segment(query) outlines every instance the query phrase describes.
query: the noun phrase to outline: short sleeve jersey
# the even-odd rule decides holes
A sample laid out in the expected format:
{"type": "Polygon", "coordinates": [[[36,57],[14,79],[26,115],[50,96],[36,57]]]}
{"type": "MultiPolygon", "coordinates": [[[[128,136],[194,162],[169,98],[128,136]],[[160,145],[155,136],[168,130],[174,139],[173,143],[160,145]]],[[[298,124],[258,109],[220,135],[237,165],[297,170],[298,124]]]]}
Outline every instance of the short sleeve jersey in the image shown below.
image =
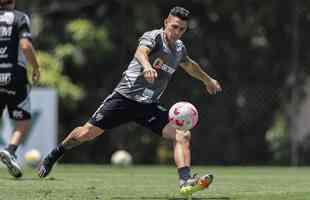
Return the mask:
{"type": "Polygon", "coordinates": [[[31,40],[30,23],[29,17],[25,13],[15,10],[0,10],[0,85],[5,85],[5,80],[9,80],[8,76],[13,77],[21,82],[25,83],[26,74],[26,70],[22,69],[26,67],[26,61],[25,57],[21,51],[19,47],[19,42],[21,38],[27,38],[31,40]]]}
{"type": "Polygon", "coordinates": [[[115,89],[115,91],[130,99],[134,100],[138,102],[147,103],[157,103],[165,90],[172,76],[177,69],[180,63],[186,59],[187,53],[186,48],[182,41],[178,40],[172,45],[168,45],[165,39],[163,29],[157,29],[145,33],[140,37],[139,42],[139,47],[146,47],[150,49],[149,60],[152,66],[157,72],[158,76],[152,84],[146,81],[143,75],[143,67],[135,57],[133,58],[128,66],[127,70],[124,71],[121,80],[115,89]]]}

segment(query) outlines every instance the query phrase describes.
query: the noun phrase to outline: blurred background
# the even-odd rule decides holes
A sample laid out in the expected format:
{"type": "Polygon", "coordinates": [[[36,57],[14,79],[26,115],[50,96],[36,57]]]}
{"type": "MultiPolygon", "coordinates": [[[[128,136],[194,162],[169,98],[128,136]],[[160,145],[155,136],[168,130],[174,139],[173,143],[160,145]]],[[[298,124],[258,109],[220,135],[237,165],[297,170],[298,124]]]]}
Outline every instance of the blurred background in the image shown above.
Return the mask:
{"type": "MultiPolygon", "coordinates": [[[[17,0],[17,8],[31,15],[33,39],[42,68],[42,81],[40,87],[56,88],[58,98],[58,141],[60,141],[74,128],[85,123],[107,95],[113,90],[134,53],[138,39],[145,31],[161,28],[165,17],[173,6],[182,6],[192,11],[188,30],[183,39],[190,56],[203,66],[204,70],[221,83],[224,92],[215,96],[208,95],[201,83],[180,70],[175,75],[162,99],[162,104],[168,108],[177,101],[190,101],[198,108],[200,117],[199,125],[192,131],[192,163],[198,165],[303,165],[310,164],[310,41],[310,0],[228,0],[162,0],[150,1],[134,0],[130,1],[122,0],[107,1],[103,0],[56,0],[52,1],[34,0],[17,0]]],[[[95,140],[80,146],[67,153],[60,162],[69,163],[108,163],[113,152],[119,149],[125,149],[133,155],[134,164],[173,164],[171,144],[142,127],[130,123],[109,131],[95,140]]]]}

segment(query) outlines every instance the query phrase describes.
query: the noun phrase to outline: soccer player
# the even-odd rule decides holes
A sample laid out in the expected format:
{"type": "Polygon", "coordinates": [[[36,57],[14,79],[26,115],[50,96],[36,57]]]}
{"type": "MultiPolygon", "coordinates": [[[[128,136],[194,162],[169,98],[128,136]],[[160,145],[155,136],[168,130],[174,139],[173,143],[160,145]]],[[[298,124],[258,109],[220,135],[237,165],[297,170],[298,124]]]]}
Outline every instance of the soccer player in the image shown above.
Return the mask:
{"type": "Polygon", "coordinates": [[[14,177],[18,178],[22,176],[22,172],[20,167],[16,161],[15,153],[25,134],[30,123],[31,113],[30,113],[29,90],[30,88],[28,82],[27,75],[26,60],[32,65],[32,79],[34,83],[38,81],[40,77],[39,65],[36,58],[34,48],[31,41],[30,23],[29,18],[25,13],[15,10],[15,0],[0,0],[0,115],[2,115],[4,108],[7,107],[11,119],[15,121],[15,128],[13,132],[8,146],[4,149],[0,151],[0,159],[7,167],[10,174],[14,177]]]}
{"type": "MultiPolygon", "coordinates": [[[[189,11],[181,7],[175,7],[170,10],[168,17],[164,20],[164,28],[147,32],[140,38],[139,43],[133,58],[128,67],[123,73],[122,78],[112,94],[107,97],[92,116],[89,121],[71,131],[67,137],[54,149],[47,155],[37,170],[40,177],[46,177],[50,172],[55,162],[68,150],[82,143],[93,139],[102,134],[107,130],[126,122],[133,121],[150,129],[161,136],[173,141],[174,157],[180,179],[180,188],[182,194],[190,194],[199,188],[197,184],[201,182],[201,178],[196,176],[192,177],[190,173],[190,141],[191,135],[189,131],[183,131],[175,129],[169,124],[168,117],[168,111],[159,104],[159,100],[166,88],[172,76],[180,65],[188,74],[201,81],[205,85],[207,90],[210,94],[214,94],[222,90],[219,83],[202,70],[200,66],[188,56],[186,49],[180,38],[186,32],[189,15],[189,11]]],[[[213,177],[210,173],[209,175],[204,176],[204,186],[208,186],[212,181],[213,177]]]]}

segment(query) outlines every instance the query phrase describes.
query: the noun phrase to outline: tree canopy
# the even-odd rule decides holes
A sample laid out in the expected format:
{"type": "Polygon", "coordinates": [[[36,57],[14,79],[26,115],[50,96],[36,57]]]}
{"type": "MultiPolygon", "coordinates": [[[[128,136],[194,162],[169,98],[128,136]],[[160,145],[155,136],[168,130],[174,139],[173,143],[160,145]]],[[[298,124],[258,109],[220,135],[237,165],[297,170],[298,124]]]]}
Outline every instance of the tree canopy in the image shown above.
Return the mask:
{"type": "MultiPolygon", "coordinates": [[[[164,19],[172,6],[179,5],[191,10],[191,17],[188,30],[183,39],[192,58],[202,65],[209,74],[219,80],[223,87],[223,92],[216,96],[209,96],[201,83],[191,78],[181,70],[177,72],[162,100],[167,108],[175,102],[183,100],[190,101],[198,107],[201,121],[193,131],[192,142],[193,164],[266,164],[274,162],[289,163],[289,152],[282,150],[290,147],[288,135],[289,128],[280,128],[285,124],[294,123],[294,119],[287,117],[287,106],[292,104],[292,95],[297,96],[302,100],[303,85],[309,76],[309,25],[310,2],[305,0],[284,0],[264,1],[258,0],[244,1],[238,0],[222,1],[218,0],[170,1],[159,0],[155,1],[100,1],[96,0],[80,1],[64,0],[60,1],[20,0],[16,7],[25,11],[32,17],[35,46],[38,50],[39,59],[43,68],[42,85],[58,88],[60,98],[60,140],[64,137],[69,130],[85,122],[96,109],[100,102],[112,91],[130,60],[137,45],[138,38],[146,31],[162,27],[164,19]],[[271,130],[281,130],[280,138],[266,135],[275,133],[271,130]],[[280,151],[283,155],[279,160],[274,157],[280,151]],[[279,142],[280,148],[275,147],[279,142]]],[[[134,124],[128,124],[108,132],[104,137],[71,152],[63,161],[107,162],[112,152],[119,147],[134,152],[137,162],[145,163],[168,162],[171,155],[169,144],[154,136],[147,130],[134,124]]]]}

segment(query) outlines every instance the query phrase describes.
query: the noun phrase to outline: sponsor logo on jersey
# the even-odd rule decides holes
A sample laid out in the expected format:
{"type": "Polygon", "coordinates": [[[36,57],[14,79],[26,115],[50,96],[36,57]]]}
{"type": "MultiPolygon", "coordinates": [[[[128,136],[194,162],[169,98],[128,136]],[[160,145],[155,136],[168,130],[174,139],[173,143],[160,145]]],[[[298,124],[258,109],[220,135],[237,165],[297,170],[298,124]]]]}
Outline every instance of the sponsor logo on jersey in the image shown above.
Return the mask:
{"type": "Polygon", "coordinates": [[[4,46],[6,47],[0,47],[0,58],[7,58],[8,56],[7,52],[6,54],[8,47],[4,46]]]}
{"type": "Polygon", "coordinates": [[[1,26],[0,27],[0,37],[10,37],[12,34],[13,27],[1,26]]]}
{"type": "Polygon", "coordinates": [[[176,51],[178,52],[182,52],[183,46],[179,44],[177,45],[176,46],[176,51]]]}
{"type": "Polygon", "coordinates": [[[153,63],[154,70],[155,68],[157,71],[161,70],[167,72],[167,73],[172,74],[175,72],[175,69],[171,67],[164,63],[164,61],[160,58],[156,58],[154,62],[153,63]]]}
{"type": "Polygon", "coordinates": [[[99,121],[103,119],[103,114],[99,113],[96,113],[94,117],[95,121],[99,121]]]}
{"type": "Polygon", "coordinates": [[[149,99],[153,97],[154,93],[154,91],[150,89],[146,88],[145,88],[142,94],[142,96],[149,99]]]}
{"type": "Polygon", "coordinates": [[[16,95],[16,91],[10,90],[4,88],[0,88],[0,93],[6,93],[10,95],[16,95]]]}
{"type": "Polygon", "coordinates": [[[0,69],[3,68],[1,69],[7,68],[11,68],[14,66],[10,63],[0,63],[0,69]]]}
{"type": "Polygon", "coordinates": [[[0,15],[0,22],[4,22],[9,25],[12,25],[14,21],[14,14],[11,12],[6,12],[2,15],[0,15]]]}
{"type": "Polygon", "coordinates": [[[0,73],[0,86],[8,85],[10,83],[11,79],[11,73],[0,73]]]}

